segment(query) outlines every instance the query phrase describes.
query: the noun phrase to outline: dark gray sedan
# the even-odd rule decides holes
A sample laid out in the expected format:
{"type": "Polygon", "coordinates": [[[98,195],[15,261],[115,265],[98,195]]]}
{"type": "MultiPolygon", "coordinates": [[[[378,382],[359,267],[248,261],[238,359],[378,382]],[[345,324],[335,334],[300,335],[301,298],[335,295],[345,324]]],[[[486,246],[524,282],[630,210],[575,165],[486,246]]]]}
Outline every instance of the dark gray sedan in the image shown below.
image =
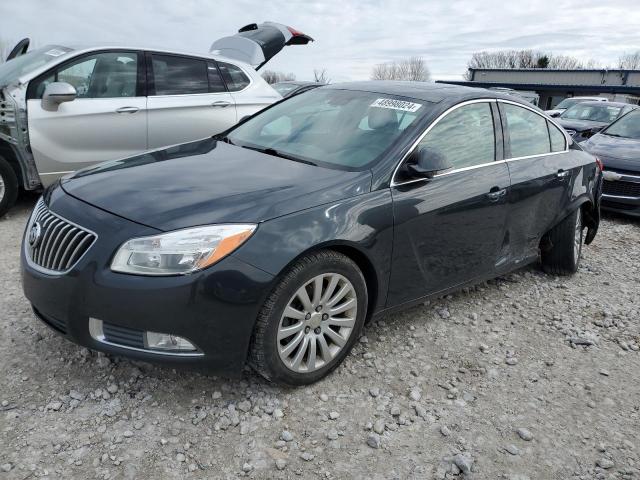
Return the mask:
{"type": "Polygon", "coordinates": [[[640,110],[634,110],[621,118],[599,133],[582,144],[585,149],[598,156],[604,164],[604,178],[602,202],[603,208],[627,215],[640,217],[640,110]]]}
{"type": "Polygon", "coordinates": [[[41,320],[70,340],[90,348],[141,359],[202,366],[217,372],[239,372],[247,362],[266,378],[279,383],[298,385],[317,381],[342,363],[368,320],[539,261],[552,274],[573,274],[579,265],[583,243],[592,242],[598,228],[601,170],[594,156],[580,149],[555,122],[525,101],[493,91],[428,83],[365,82],[322,87],[271,106],[220,136],[103,164],[81,171],[46,190],[29,221],[22,247],[23,290],[41,320]]]}
{"type": "Polygon", "coordinates": [[[581,102],[569,108],[557,118],[558,123],[569,133],[576,142],[582,142],[594,135],[617,119],[639,106],[625,103],[615,102],[587,101],[589,102],[581,102]]]}

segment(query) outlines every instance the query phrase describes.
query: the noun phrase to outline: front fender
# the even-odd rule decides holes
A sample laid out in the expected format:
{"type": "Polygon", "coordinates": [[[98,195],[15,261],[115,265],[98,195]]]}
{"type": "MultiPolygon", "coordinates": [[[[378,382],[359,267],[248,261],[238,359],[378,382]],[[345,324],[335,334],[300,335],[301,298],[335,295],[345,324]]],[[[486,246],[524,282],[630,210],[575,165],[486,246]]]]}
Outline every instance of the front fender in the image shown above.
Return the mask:
{"type": "Polygon", "coordinates": [[[377,297],[374,311],[382,307],[386,300],[391,262],[393,238],[393,214],[390,190],[379,190],[343,200],[315,207],[270,220],[260,224],[253,237],[234,254],[241,260],[278,277],[294,262],[307,252],[320,248],[351,247],[365,256],[374,269],[377,283],[377,297]]]}

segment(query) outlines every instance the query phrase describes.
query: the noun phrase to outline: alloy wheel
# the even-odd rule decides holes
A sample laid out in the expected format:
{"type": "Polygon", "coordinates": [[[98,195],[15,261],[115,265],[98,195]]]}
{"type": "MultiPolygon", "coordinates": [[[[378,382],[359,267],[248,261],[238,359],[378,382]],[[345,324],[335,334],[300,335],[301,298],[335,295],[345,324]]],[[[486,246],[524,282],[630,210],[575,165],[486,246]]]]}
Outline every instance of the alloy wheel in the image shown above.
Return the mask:
{"type": "Polygon", "coordinates": [[[336,273],[325,273],[316,276],[296,291],[287,304],[280,321],[277,334],[278,350],[280,358],[286,367],[294,372],[305,373],[317,370],[327,365],[344,348],[353,332],[357,316],[357,297],[354,285],[345,277],[336,273]]]}
{"type": "Polygon", "coordinates": [[[582,232],[583,228],[581,211],[579,208],[577,211],[575,231],[574,234],[574,260],[577,265],[580,256],[582,243],[582,232]]]}
{"type": "Polygon", "coordinates": [[[0,173],[0,201],[1,203],[4,198],[6,190],[4,179],[0,173]]]}

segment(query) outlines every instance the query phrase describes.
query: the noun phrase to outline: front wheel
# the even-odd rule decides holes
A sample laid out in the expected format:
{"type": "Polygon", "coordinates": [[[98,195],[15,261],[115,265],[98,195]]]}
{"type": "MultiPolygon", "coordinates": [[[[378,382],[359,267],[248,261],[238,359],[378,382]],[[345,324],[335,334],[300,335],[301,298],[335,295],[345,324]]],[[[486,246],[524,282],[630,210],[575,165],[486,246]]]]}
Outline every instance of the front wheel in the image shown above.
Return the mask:
{"type": "Polygon", "coordinates": [[[18,179],[11,165],[0,155],[0,217],[4,215],[13,205],[17,199],[18,191],[18,179]]]}
{"type": "Polygon", "coordinates": [[[542,265],[545,272],[556,275],[571,275],[577,271],[581,257],[583,241],[583,225],[581,208],[578,208],[550,231],[547,235],[551,245],[548,249],[542,251],[542,265]]]}
{"type": "Polygon", "coordinates": [[[255,370],[267,379],[277,383],[295,386],[309,384],[321,379],[337,367],[344,359],[355,343],[364,323],[368,302],[366,282],[359,268],[351,259],[340,253],[326,250],[314,253],[302,258],[289,269],[266,301],[258,317],[252,340],[250,355],[250,363],[255,370]]]}

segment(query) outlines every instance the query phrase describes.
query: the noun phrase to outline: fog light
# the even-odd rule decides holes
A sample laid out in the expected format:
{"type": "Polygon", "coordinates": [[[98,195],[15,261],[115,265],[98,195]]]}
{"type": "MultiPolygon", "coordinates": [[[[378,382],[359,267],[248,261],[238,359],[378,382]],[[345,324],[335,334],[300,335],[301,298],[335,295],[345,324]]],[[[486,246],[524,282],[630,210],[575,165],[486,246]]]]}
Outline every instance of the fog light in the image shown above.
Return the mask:
{"type": "Polygon", "coordinates": [[[181,337],[173,335],[147,331],[149,332],[145,332],[145,346],[151,349],[166,350],[177,351],[175,350],[184,351],[195,351],[196,349],[194,345],[187,340],[181,337]]]}

